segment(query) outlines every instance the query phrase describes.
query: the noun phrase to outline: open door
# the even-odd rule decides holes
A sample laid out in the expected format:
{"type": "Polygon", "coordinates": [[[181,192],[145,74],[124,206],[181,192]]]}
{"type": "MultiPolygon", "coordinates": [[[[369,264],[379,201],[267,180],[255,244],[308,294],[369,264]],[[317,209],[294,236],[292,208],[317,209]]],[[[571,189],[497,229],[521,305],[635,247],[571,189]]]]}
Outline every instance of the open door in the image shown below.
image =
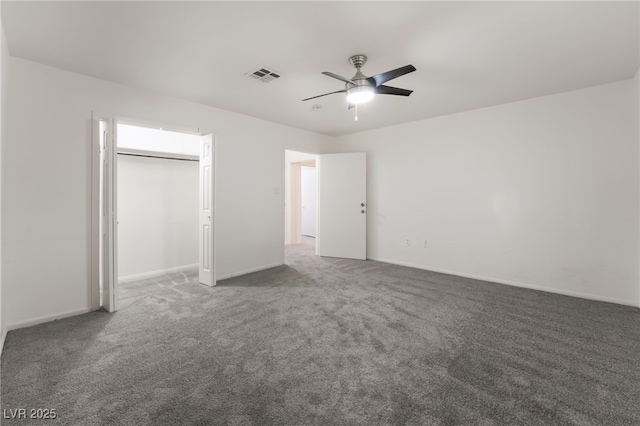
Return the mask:
{"type": "Polygon", "coordinates": [[[215,278],[214,255],[214,222],[215,218],[214,199],[214,144],[212,135],[204,135],[202,139],[200,158],[199,213],[199,282],[209,286],[214,286],[216,283],[215,278]]]}
{"type": "Polygon", "coordinates": [[[101,119],[98,124],[100,129],[101,193],[101,216],[100,231],[102,236],[100,246],[101,268],[100,272],[102,296],[102,306],[109,312],[115,312],[117,308],[117,257],[116,253],[117,241],[117,184],[116,179],[117,173],[116,169],[117,165],[116,157],[117,147],[116,123],[115,119],[101,119]]]}
{"type": "Polygon", "coordinates": [[[345,154],[326,154],[318,156],[318,221],[316,243],[316,255],[323,256],[357,259],[366,259],[366,153],[347,153],[345,154]]]}

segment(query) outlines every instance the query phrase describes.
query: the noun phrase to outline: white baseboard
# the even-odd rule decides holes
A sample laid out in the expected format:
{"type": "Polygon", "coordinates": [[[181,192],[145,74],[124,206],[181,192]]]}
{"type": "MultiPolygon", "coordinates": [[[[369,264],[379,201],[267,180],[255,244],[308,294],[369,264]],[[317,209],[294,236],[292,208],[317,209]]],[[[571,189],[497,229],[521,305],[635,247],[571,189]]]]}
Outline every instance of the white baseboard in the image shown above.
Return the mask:
{"type": "Polygon", "coordinates": [[[35,325],[43,323],[61,319],[69,317],[84,314],[92,311],[88,308],[84,308],[82,309],[74,310],[48,316],[40,317],[35,319],[9,324],[7,328],[7,331],[15,330],[21,328],[29,327],[35,325]]]}
{"type": "Polygon", "coordinates": [[[501,284],[524,288],[586,299],[606,302],[636,307],[640,307],[637,302],[628,300],[615,298],[592,294],[559,289],[552,287],[548,287],[525,283],[509,280],[483,276],[438,268],[434,268],[405,262],[381,258],[368,257],[368,259],[376,261],[435,272],[469,278],[501,284]]]}
{"type": "Polygon", "coordinates": [[[197,264],[192,264],[190,265],[186,265],[159,270],[153,271],[130,275],[119,277],[118,282],[120,283],[133,281],[151,278],[171,273],[180,272],[184,270],[193,269],[197,269],[199,265],[197,264]]]}
{"type": "Polygon", "coordinates": [[[5,340],[7,335],[7,329],[3,329],[1,332],[0,339],[0,357],[1,357],[4,345],[5,340]]]}
{"type": "Polygon", "coordinates": [[[217,277],[215,281],[220,281],[234,277],[240,276],[264,270],[269,269],[283,265],[283,263],[275,263],[273,264],[265,265],[258,267],[245,270],[217,277]]]}

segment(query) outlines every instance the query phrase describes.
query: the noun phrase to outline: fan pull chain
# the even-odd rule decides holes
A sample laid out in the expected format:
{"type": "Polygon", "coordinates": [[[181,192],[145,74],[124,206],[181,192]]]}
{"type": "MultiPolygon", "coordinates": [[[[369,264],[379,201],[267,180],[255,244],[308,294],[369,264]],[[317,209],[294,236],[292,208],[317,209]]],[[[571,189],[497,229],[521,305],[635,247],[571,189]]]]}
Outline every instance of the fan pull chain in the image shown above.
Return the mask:
{"type": "Polygon", "coordinates": [[[355,121],[358,121],[358,106],[356,103],[355,108],[355,121]]]}

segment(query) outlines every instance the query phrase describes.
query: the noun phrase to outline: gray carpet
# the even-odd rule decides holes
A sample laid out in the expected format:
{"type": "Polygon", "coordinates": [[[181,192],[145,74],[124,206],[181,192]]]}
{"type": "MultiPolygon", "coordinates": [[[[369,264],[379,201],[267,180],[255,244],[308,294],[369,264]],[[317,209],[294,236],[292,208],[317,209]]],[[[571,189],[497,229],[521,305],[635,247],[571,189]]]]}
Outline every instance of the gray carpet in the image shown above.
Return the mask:
{"type": "Polygon", "coordinates": [[[397,424],[444,425],[625,425],[640,424],[640,309],[578,299],[375,262],[316,258],[308,245],[289,246],[286,266],[223,281],[215,289],[197,285],[195,272],[121,285],[121,310],[115,314],[97,312],[9,332],[2,358],[2,408],[56,408],[58,417],[55,421],[3,420],[3,424],[141,425],[206,424],[237,425],[372,425],[397,424]]]}

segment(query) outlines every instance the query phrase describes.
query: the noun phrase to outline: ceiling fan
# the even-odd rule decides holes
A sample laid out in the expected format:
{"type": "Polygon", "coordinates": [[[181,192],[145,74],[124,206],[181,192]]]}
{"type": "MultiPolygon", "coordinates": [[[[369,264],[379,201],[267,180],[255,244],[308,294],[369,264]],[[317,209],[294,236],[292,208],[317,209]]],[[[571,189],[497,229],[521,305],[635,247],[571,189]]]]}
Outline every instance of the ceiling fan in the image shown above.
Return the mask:
{"type": "Polygon", "coordinates": [[[360,72],[368,58],[364,55],[354,55],[349,58],[350,63],[356,68],[356,73],[351,79],[329,72],[321,72],[323,74],[341,81],[345,82],[345,88],[341,90],[303,99],[305,101],[337,93],[346,93],[349,104],[348,110],[359,104],[369,101],[377,94],[408,96],[414,91],[383,85],[386,82],[417,70],[413,65],[408,65],[389,71],[369,77],[360,72]]]}

